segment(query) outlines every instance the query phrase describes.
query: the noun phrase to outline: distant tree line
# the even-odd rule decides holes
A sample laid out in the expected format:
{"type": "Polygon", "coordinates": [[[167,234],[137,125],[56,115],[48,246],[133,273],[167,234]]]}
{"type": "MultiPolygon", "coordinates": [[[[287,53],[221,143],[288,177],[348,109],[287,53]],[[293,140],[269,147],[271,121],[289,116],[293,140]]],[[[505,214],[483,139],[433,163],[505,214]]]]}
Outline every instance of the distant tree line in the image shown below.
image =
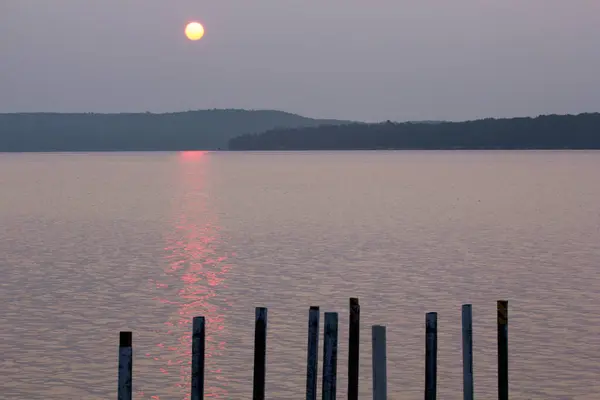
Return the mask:
{"type": "Polygon", "coordinates": [[[229,149],[234,150],[348,150],[371,149],[600,149],[600,113],[587,113],[576,115],[549,115],[533,118],[485,119],[462,122],[416,123],[396,123],[388,122],[373,124],[322,125],[317,127],[286,129],[276,129],[257,134],[246,134],[229,140],[229,149]]]}
{"type": "Polygon", "coordinates": [[[284,128],[314,126],[339,122],[332,120],[317,120],[279,111],[265,110],[215,109],[162,114],[142,113],[99,114],[93,113],[20,113],[0,114],[0,152],[107,151],[158,151],[181,150],[211,150],[221,148],[225,149],[230,138],[246,133],[259,132],[279,127],[284,128]]]}

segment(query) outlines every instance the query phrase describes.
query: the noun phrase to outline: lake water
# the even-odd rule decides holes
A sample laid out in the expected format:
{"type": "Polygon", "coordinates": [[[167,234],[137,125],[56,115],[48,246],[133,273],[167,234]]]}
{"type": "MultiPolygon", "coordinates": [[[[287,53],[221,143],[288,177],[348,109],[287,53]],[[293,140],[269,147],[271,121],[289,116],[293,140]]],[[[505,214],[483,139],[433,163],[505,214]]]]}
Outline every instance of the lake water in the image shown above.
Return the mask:
{"type": "Polygon", "coordinates": [[[595,399],[599,397],[600,349],[600,152],[413,152],[216,153],[2,154],[0,162],[0,399],[104,399],[116,397],[118,330],[134,331],[134,387],[136,399],[184,399],[189,390],[190,334],[192,316],[207,316],[207,392],[212,398],[251,399],[254,306],[269,306],[267,370],[267,397],[271,399],[302,399],[305,386],[307,313],[310,305],[320,305],[322,311],[340,311],[340,332],[338,398],[345,398],[347,346],[348,297],[361,298],[361,398],[371,398],[371,324],[386,324],[388,331],[388,389],[390,399],[421,399],[424,385],[424,321],[426,311],[439,312],[439,398],[462,399],[460,305],[473,302],[475,391],[478,398],[496,398],[496,300],[509,299],[510,383],[512,399],[595,399]]]}

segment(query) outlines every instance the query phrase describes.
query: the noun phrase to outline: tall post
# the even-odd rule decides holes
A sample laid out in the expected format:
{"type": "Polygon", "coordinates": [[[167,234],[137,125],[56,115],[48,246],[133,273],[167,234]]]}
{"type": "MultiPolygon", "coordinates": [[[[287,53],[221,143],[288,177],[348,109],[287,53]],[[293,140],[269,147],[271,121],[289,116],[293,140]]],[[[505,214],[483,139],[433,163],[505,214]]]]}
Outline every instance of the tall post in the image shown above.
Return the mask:
{"type": "Polygon", "coordinates": [[[474,393],[473,372],[472,327],[472,307],[469,303],[462,306],[462,343],[463,365],[463,400],[473,400],[474,393]]]}
{"type": "Polygon", "coordinates": [[[265,384],[266,362],[266,342],[267,320],[267,308],[256,307],[255,324],[254,358],[253,391],[253,400],[265,400],[265,384]]]}
{"type": "Polygon", "coordinates": [[[308,335],[307,368],[306,400],[317,400],[317,384],[318,362],[318,349],[319,329],[320,311],[318,306],[311,306],[309,310],[308,335]]]}
{"type": "Polygon", "coordinates": [[[508,369],[508,302],[504,300],[497,301],[497,331],[498,353],[498,396],[499,400],[508,400],[509,396],[508,369]]]}
{"type": "Polygon", "coordinates": [[[121,331],[119,337],[119,349],[118,372],[118,400],[132,400],[132,360],[133,356],[132,345],[132,332],[126,331],[121,331]]]}
{"type": "Polygon", "coordinates": [[[336,400],[337,359],[338,335],[338,314],[334,312],[325,312],[324,343],[324,354],[322,387],[322,400],[336,400]]]}
{"type": "Polygon", "coordinates": [[[205,363],[205,318],[201,316],[193,318],[192,341],[192,366],[191,389],[191,400],[203,400],[204,396],[204,385],[205,363]]]}
{"type": "Polygon", "coordinates": [[[359,356],[360,334],[360,307],[358,298],[350,298],[349,332],[349,344],[348,367],[348,388],[347,392],[348,396],[348,400],[358,400],[359,392],[359,356]]]}
{"type": "Polygon", "coordinates": [[[436,400],[437,384],[437,313],[431,312],[426,314],[426,354],[425,377],[425,400],[436,400]]]}
{"type": "Polygon", "coordinates": [[[386,351],[386,326],[372,326],[372,362],[373,384],[373,400],[387,400],[387,369],[386,364],[387,360],[386,351]]]}

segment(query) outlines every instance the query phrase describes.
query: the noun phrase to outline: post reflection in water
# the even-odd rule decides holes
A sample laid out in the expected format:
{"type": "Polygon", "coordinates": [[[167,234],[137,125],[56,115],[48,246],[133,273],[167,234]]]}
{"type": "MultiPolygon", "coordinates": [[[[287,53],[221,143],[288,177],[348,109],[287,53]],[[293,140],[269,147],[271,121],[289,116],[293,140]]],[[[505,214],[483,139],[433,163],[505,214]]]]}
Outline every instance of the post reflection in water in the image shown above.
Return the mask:
{"type": "MultiPolygon", "coordinates": [[[[158,293],[162,294],[156,300],[168,306],[174,306],[176,310],[165,323],[166,330],[158,343],[157,356],[149,355],[156,361],[170,386],[168,398],[173,398],[171,394],[180,393],[183,399],[189,399],[191,367],[191,338],[192,320],[194,316],[205,316],[207,325],[206,338],[206,366],[205,371],[206,381],[205,392],[207,397],[220,398],[227,398],[227,381],[221,374],[219,359],[226,345],[224,339],[225,321],[224,314],[229,306],[221,290],[226,287],[226,279],[229,268],[226,254],[222,253],[222,243],[216,213],[211,210],[210,197],[205,186],[205,181],[210,155],[206,152],[182,152],[178,154],[179,182],[179,192],[173,199],[174,213],[173,229],[166,235],[167,245],[165,249],[167,264],[163,277],[155,282],[158,293]]],[[[162,398],[157,395],[151,398],[158,399],[162,398]]]]}

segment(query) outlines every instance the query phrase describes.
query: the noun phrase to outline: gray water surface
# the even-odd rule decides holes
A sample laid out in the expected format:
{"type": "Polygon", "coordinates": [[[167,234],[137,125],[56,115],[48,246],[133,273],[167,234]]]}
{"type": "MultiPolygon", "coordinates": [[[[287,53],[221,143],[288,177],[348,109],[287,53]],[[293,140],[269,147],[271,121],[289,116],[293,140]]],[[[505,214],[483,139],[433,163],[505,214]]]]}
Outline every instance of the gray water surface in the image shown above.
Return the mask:
{"type": "Polygon", "coordinates": [[[421,399],[424,385],[424,320],[426,311],[439,312],[439,399],[462,399],[460,305],[474,303],[474,361],[476,398],[496,398],[496,299],[509,299],[510,387],[514,399],[597,399],[600,392],[600,274],[600,152],[411,152],[202,153],[28,154],[0,154],[0,399],[115,399],[118,330],[133,330],[135,399],[184,399],[189,391],[191,317],[203,314],[207,319],[207,392],[211,398],[251,399],[254,306],[269,306],[267,370],[267,397],[271,399],[301,399],[305,395],[307,307],[320,304],[322,311],[340,311],[339,398],[345,397],[346,379],[348,297],[361,298],[361,398],[371,398],[370,325],[385,324],[388,330],[388,391],[390,399],[421,399]]]}

